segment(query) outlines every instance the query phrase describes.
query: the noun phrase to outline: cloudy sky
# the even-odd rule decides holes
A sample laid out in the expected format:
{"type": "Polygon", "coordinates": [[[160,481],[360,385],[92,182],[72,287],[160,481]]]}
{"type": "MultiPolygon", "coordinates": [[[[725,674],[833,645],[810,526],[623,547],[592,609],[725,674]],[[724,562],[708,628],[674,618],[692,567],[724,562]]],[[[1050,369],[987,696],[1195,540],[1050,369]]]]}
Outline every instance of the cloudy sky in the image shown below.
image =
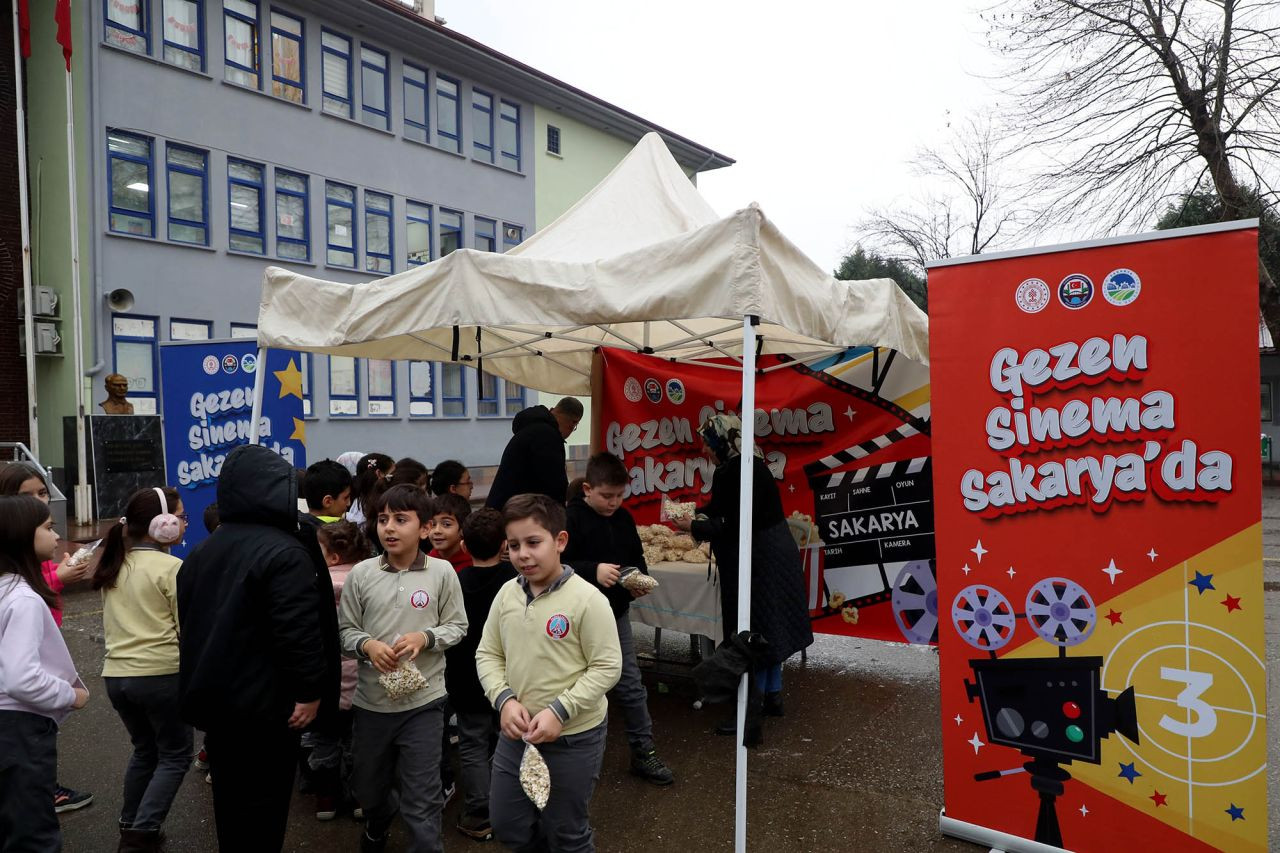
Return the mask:
{"type": "Polygon", "coordinates": [[[735,166],[703,174],[698,184],[714,208],[723,215],[757,200],[768,216],[820,266],[833,269],[855,235],[852,227],[867,208],[892,204],[915,188],[907,163],[917,147],[938,141],[949,123],[995,102],[984,77],[992,68],[976,6],[966,2],[887,3],[870,0],[794,0],[788,4],[747,0],[656,0],[628,3],[593,0],[437,0],[436,11],[454,29],[737,160],[735,166]]]}

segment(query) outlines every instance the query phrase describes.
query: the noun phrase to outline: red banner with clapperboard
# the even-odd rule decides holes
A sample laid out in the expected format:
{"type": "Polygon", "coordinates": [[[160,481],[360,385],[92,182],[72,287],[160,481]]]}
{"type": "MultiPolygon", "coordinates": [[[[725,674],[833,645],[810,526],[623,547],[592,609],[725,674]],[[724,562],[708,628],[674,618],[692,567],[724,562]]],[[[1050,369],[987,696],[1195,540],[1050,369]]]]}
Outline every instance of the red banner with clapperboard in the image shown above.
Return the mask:
{"type": "MultiPolygon", "coordinates": [[[[813,369],[773,355],[760,359],[754,424],[756,439],[775,478],[803,555],[814,631],[901,641],[905,634],[927,643],[936,637],[936,616],[902,623],[890,601],[896,581],[905,573],[921,582],[907,591],[921,599],[932,592],[933,526],[927,369],[889,351],[861,349],[813,369]]],[[[706,502],[714,467],[703,456],[697,427],[711,413],[740,410],[741,374],[737,369],[674,362],[652,356],[605,348],[601,353],[601,383],[593,404],[598,407],[598,446],[621,457],[632,476],[626,505],[641,526],[660,522],[662,500],[706,502]]]]}
{"type": "Polygon", "coordinates": [[[1262,851],[1267,849],[1266,690],[1260,508],[1257,230],[1243,223],[1044,249],[1017,255],[946,262],[929,270],[935,470],[945,811],[943,831],[1006,850],[1069,850],[1262,851]]]}

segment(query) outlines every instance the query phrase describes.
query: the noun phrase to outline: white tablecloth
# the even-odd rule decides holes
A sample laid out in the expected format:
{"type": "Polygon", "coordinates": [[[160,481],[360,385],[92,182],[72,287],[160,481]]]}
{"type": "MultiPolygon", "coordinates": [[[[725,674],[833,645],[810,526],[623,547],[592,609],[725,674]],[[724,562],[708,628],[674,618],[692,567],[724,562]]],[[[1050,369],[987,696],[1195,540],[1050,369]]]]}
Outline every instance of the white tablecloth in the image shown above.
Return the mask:
{"type": "Polygon", "coordinates": [[[657,628],[673,630],[693,635],[704,635],[718,643],[722,637],[721,612],[717,575],[713,568],[710,580],[706,563],[664,562],[649,566],[649,572],[661,585],[649,594],[633,601],[629,611],[631,620],[657,628]]]}

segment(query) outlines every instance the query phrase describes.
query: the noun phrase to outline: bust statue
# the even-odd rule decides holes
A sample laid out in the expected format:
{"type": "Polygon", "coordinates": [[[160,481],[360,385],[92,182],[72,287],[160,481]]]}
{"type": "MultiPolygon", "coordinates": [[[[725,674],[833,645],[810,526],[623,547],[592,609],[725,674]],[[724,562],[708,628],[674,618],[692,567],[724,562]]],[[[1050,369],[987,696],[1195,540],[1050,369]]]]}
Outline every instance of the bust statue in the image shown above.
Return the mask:
{"type": "Polygon", "coordinates": [[[113,373],[106,376],[104,380],[104,384],[108,397],[98,405],[108,415],[134,415],[134,406],[126,399],[128,391],[128,379],[120,374],[113,373]]]}

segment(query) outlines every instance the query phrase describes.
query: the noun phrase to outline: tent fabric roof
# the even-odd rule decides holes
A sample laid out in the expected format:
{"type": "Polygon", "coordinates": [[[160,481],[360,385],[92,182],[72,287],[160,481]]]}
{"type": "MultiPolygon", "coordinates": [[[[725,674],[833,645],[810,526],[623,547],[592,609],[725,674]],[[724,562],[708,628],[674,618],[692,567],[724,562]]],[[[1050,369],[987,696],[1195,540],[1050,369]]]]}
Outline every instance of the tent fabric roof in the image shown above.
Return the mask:
{"type": "Polygon", "coordinates": [[[535,389],[562,394],[589,394],[592,353],[597,346],[624,347],[678,360],[740,356],[744,315],[760,317],[758,352],[789,354],[803,361],[856,345],[887,346],[918,362],[928,363],[927,318],[889,278],[838,283],[786,239],[755,204],[719,219],[682,171],[657,134],[650,134],[596,187],[555,221],[503,255],[464,248],[423,266],[358,285],[319,280],[276,267],[266,269],[259,316],[259,346],[370,358],[481,362],[485,371],[535,389]]]}

